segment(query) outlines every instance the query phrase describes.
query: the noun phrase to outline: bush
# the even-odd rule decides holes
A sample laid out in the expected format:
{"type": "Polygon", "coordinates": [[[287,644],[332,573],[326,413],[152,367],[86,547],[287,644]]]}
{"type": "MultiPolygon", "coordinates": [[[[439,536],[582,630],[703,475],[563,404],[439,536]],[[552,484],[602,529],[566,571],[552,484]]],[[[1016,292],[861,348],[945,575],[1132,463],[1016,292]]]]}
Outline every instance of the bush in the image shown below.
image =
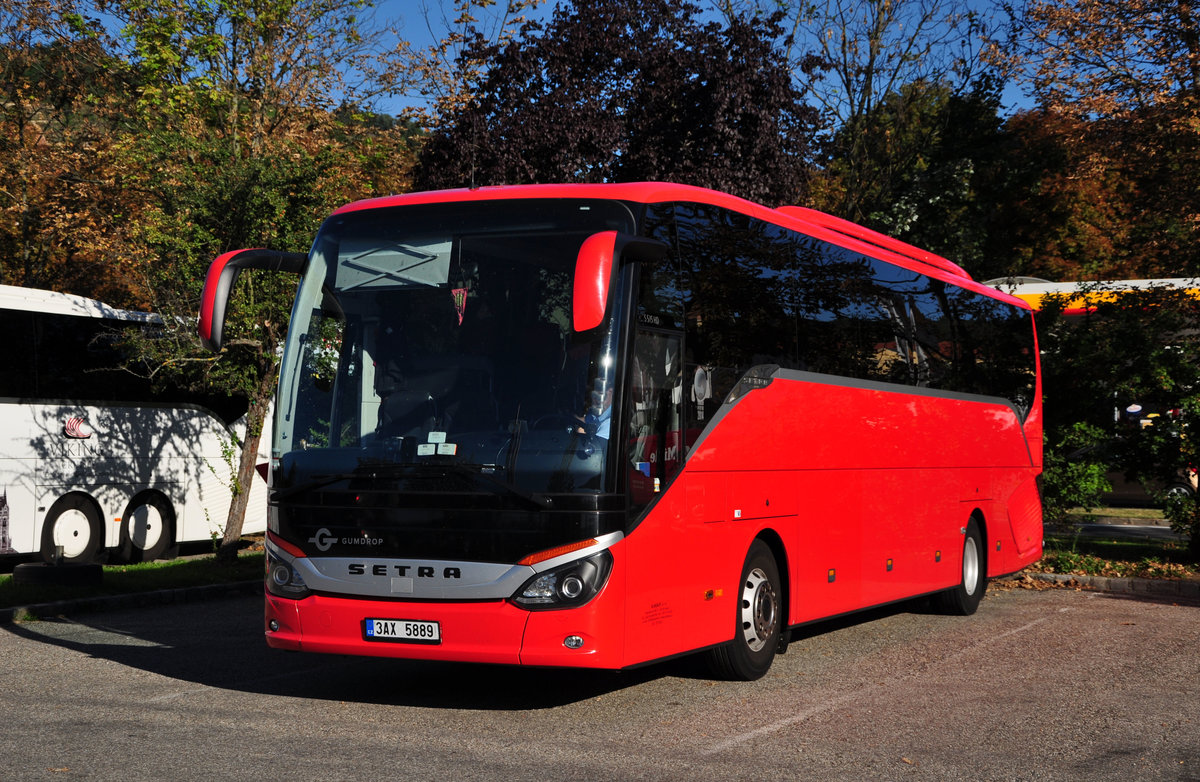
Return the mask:
{"type": "Polygon", "coordinates": [[[1200,562],[1200,504],[1195,495],[1169,494],[1163,494],[1158,497],[1163,504],[1163,514],[1170,524],[1173,531],[1188,536],[1188,554],[1194,562],[1200,562]]]}
{"type": "Polygon", "coordinates": [[[1096,447],[1104,438],[1104,433],[1097,427],[1078,421],[1052,445],[1046,436],[1043,475],[1043,517],[1049,523],[1063,523],[1069,510],[1076,508],[1090,509],[1099,505],[1102,495],[1113,489],[1106,477],[1107,466],[1096,457],[1096,447]]]}

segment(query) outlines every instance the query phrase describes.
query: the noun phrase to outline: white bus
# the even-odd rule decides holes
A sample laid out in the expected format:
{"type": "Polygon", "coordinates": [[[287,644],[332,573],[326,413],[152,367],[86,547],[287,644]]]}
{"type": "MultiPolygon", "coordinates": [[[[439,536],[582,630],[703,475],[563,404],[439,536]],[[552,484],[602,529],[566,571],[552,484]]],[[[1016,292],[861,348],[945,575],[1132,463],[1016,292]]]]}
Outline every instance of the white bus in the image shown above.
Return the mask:
{"type": "MultiPolygon", "coordinates": [[[[161,319],[152,314],[120,310],[88,298],[54,292],[0,285],[0,330],[10,342],[10,356],[0,377],[0,555],[40,554],[47,561],[73,562],[150,560],[172,555],[179,543],[208,540],[223,530],[231,500],[230,469],[225,454],[238,437],[246,406],[231,398],[189,396],[177,391],[154,391],[146,378],[120,368],[118,345],[123,329],[157,329],[161,319]]],[[[265,480],[255,480],[243,529],[248,533],[265,531],[267,490],[265,480]]]]}

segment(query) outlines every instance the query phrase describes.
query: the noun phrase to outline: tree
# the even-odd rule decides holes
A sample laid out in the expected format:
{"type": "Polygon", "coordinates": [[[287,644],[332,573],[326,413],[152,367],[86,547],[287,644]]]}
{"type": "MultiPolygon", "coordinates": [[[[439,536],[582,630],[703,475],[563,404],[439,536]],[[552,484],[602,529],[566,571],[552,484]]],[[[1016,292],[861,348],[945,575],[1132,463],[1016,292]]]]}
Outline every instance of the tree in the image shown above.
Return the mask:
{"type": "Polygon", "coordinates": [[[141,278],[143,259],[122,252],[138,213],[138,204],[124,197],[121,170],[113,158],[115,124],[111,108],[120,86],[120,63],[113,59],[107,39],[76,14],[70,4],[0,0],[0,216],[0,283],[65,290],[101,298],[122,306],[144,307],[150,298],[141,278]]]}
{"type": "Polygon", "coordinates": [[[454,19],[443,16],[435,20],[427,7],[424,14],[427,29],[437,40],[428,46],[415,49],[408,41],[401,40],[389,59],[390,82],[395,85],[395,92],[415,97],[417,105],[410,109],[412,117],[424,127],[439,126],[465,107],[471,96],[471,91],[487,63],[480,59],[484,51],[483,42],[507,46],[528,20],[526,14],[537,11],[543,0],[453,0],[454,19]]]}
{"type": "Polygon", "coordinates": [[[984,79],[966,93],[954,92],[947,84],[909,83],[880,103],[863,119],[836,132],[828,146],[835,149],[857,146],[862,158],[856,159],[835,155],[825,160],[815,197],[819,206],[833,212],[846,207],[847,191],[856,191],[857,220],[873,228],[951,258],[977,276],[987,278],[996,266],[990,254],[990,239],[1000,193],[996,192],[1005,162],[1006,146],[997,87],[984,79]]]}
{"type": "Polygon", "coordinates": [[[192,0],[112,0],[104,7],[128,20],[121,34],[130,66],[131,124],[121,146],[123,158],[147,202],[134,242],[157,259],[148,272],[156,310],[164,315],[166,335],[140,346],[159,380],[245,398],[248,403],[246,430],[232,478],[233,495],[218,559],[235,556],[264,421],[277,380],[278,349],[285,332],[295,282],[265,275],[243,275],[227,327],[227,348],[215,357],[202,351],[192,329],[205,268],[211,259],[224,250],[250,246],[306,247],[325,213],[348,198],[407,187],[409,130],[378,119],[348,103],[335,112],[336,100],[352,95],[343,74],[357,70],[371,54],[371,35],[360,29],[360,0],[228,0],[214,4],[192,0]]]}
{"type": "Polygon", "coordinates": [[[1016,54],[1009,66],[1026,72],[1040,101],[1048,109],[1101,118],[1120,117],[1168,104],[1193,113],[1200,94],[1200,9],[1184,0],[1027,0],[1024,4],[1005,4],[1013,27],[1008,49],[1016,54]]]}
{"type": "Polygon", "coordinates": [[[684,0],[656,0],[636,6],[617,0],[601,0],[586,5],[561,4],[545,27],[531,22],[506,46],[477,41],[464,55],[488,64],[468,93],[474,97],[432,133],[421,157],[420,180],[429,187],[557,181],[597,182],[666,179],[726,190],[750,199],[791,202],[803,188],[816,116],[804,103],[774,51],[782,33],[774,20],[736,19],[726,25],[699,22],[697,8],[684,0]]]}
{"type": "Polygon", "coordinates": [[[295,281],[271,275],[242,275],[228,322],[226,347],[215,357],[199,348],[194,330],[200,282],[215,251],[242,246],[305,246],[321,214],[327,210],[318,185],[329,164],[328,156],[311,156],[294,147],[289,154],[229,158],[225,144],[193,141],[185,155],[186,165],[174,168],[169,179],[150,178],[144,185],[155,197],[140,239],[168,262],[153,266],[150,274],[158,311],[169,314],[162,332],[140,342],[137,364],[150,366],[155,381],[246,399],[248,405],[245,430],[231,477],[232,498],[217,559],[226,560],[236,555],[264,424],[277,381],[278,348],[285,334],[295,281]],[[193,185],[180,188],[177,176],[192,177],[193,185]]]}
{"type": "MultiPolygon", "coordinates": [[[[1200,192],[1195,185],[1195,171],[1200,169],[1200,14],[1193,3],[1170,0],[1067,0],[1033,0],[1006,6],[1013,24],[1009,41],[994,50],[1012,53],[996,58],[1028,80],[1045,110],[1079,119],[1078,130],[1098,135],[1114,153],[1110,160],[1136,188],[1138,220],[1131,222],[1128,252],[1138,257],[1141,266],[1178,276],[1200,273],[1200,192]]],[[[1087,143],[1078,136],[1064,140],[1067,144],[1087,143]]]]}
{"type": "Polygon", "coordinates": [[[873,119],[884,115],[913,128],[928,109],[926,89],[945,90],[950,94],[967,93],[984,65],[980,55],[985,19],[978,8],[947,0],[820,0],[816,2],[732,0],[721,4],[728,13],[748,7],[758,14],[781,8],[791,35],[782,53],[802,84],[807,81],[812,51],[823,65],[808,87],[812,100],[823,113],[823,125],[831,131],[823,152],[824,161],[837,161],[840,176],[823,192],[819,207],[856,222],[866,220],[871,209],[865,204],[880,190],[888,187],[875,178],[887,174],[887,166],[876,165],[872,147],[873,119]]]}
{"type": "Polygon", "coordinates": [[[293,281],[243,275],[231,315],[226,350],[216,358],[202,351],[193,330],[201,281],[210,258],[233,247],[274,245],[303,249],[330,208],[355,198],[408,189],[415,130],[362,108],[386,83],[358,84],[351,80],[379,74],[373,59],[383,54],[376,33],[363,27],[366,2],[355,0],[102,0],[77,4],[0,0],[0,212],[0,280],[96,296],[117,305],[159,311],[165,325],[158,338],[142,342],[127,369],[149,373],[159,382],[248,400],[246,435],[232,477],[233,499],[226,523],[220,557],[235,554],[265,414],[274,388],[278,346],[286,328],[293,281]],[[125,25],[113,40],[95,16],[101,10],[125,25]]]}
{"type": "Polygon", "coordinates": [[[1019,112],[1006,120],[988,200],[992,211],[986,255],[994,261],[986,276],[1026,275],[1055,280],[1105,280],[1175,275],[1138,253],[1134,232],[1142,217],[1137,184],[1122,163],[1120,146],[1089,121],[1046,110],[1019,112]]]}
{"type": "Polygon", "coordinates": [[[373,5],[369,0],[97,0],[98,8],[122,21],[123,57],[136,67],[138,104],[160,120],[185,120],[201,115],[223,131],[234,155],[247,143],[253,155],[261,151],[271,136],[288,131],[289,125],[306,122],[314,111],[330,111],[340,103],[355,103],[383,88],[361,81],[378,72],[384,54],[382,30],[366,28],[363,16],[373,5]]]}

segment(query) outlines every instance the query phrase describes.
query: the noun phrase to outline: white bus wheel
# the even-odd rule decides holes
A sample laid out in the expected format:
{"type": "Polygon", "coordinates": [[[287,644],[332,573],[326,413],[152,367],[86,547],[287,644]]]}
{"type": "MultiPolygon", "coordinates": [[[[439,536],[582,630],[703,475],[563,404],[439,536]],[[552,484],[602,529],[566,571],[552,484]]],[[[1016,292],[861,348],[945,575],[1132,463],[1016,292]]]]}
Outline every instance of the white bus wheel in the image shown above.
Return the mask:
{"type": "Polygon", "coordinates": [[[135,496],[126,508],[122,517],[120,551],[123,560],[131,562],[153,561],[162,557],[173,542],[175,516],[170,502],[160,494],[149,492],[135,496]]]}
{"type": "Polygon", "coordinates": [[[960,584],[940,594],[937,601],[942,612],[952,615],[969,615],[974,614],[987,588],[986,565],[986,550],[983,536],[978,521],[972,516],[965,530],[961,565],[960,584]]]}
{"type": "Polygon", "coordinates": [[[93,562],[103,545],[104,532],[100,514],[93,501],[84,494],[68,494],[58,499],[51,507],[45,518],[42,530],[41,554],[44,561],[53,562],[58,560],[57,552],[61,547],[61,561],[67,563],[93,562]]]}

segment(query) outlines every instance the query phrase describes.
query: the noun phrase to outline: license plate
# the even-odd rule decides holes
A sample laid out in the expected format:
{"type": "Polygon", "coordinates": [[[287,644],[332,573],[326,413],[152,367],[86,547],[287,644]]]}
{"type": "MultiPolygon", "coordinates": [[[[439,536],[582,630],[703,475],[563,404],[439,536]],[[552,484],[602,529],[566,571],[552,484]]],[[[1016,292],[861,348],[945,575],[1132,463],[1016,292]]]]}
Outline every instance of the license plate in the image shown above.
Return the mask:
{"type": "Polygon", "coordinates": [[[364,638],[369,641],[382,641],[427,644],[440,644],[440,627],[438,622],[395,619],[386,619],[366,618],[364,622],[364,638]]]}

